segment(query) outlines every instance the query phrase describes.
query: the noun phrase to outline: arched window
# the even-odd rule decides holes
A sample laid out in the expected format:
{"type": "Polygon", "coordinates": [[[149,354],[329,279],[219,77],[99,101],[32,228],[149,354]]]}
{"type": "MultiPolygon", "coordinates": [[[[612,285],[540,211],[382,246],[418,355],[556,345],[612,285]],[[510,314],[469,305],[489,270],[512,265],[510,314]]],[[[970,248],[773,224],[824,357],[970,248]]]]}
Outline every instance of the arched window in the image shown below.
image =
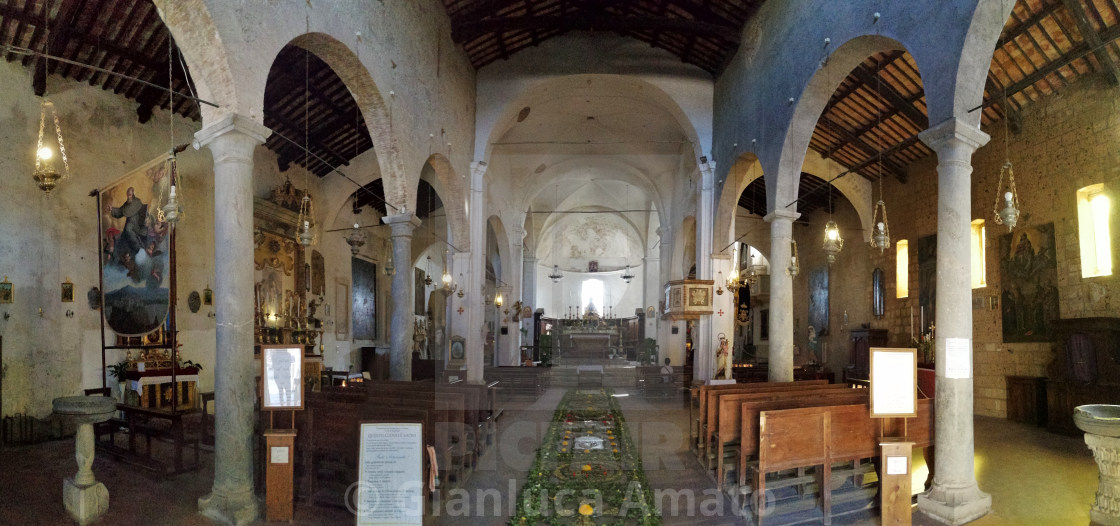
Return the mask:
{"type": "Polygon", "coordinates": [[[596,279],[588,279],[582,282],[581,293],[581,305],[584,310],[588,310],[590,305],[593,305],[596,312],[601,314],[604,303],[604,285],[602,280],[596,279]]]}

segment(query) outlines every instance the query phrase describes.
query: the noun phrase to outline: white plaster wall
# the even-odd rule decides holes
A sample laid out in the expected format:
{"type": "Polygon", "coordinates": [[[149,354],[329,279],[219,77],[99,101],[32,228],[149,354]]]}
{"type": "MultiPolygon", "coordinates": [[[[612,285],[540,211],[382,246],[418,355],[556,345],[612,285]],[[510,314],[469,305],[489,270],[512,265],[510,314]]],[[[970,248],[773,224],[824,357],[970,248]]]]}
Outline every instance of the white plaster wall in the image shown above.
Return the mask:
{"type": "MultiPolygon", "coordinates": [[[[8,174],[0,178],[0,270],[15,286],[14,304],[0,306],[11,318],[0,321],[0,333],[3,337],[3,415],[24,412],[41,418],[50,412],[54,397],[81,394],[83,388],[101,387],[105,372],[101,365],[100,311],[89,308],[86,296],[91,287],[98,286],[99,247],[96,202],[88,192],[106,185],[130,170],[165,153],[171,146],[167,112],[158,111],[146,126],[136,122],[135,104],[100,88],[50,78],[47,92],[57,109],[70,161],[72,175],[48,198],[36,188],[31,177],[39,114],[39,98],[33,95],[29,72],[17,63],[0,63],[0,135],[0,172],[8,174]],[[60,302],[60,283],[68,279],[74,283],[75,302],[60,302]]],[[[179,156],[184,183],[180,188],[186,216],[177,231],[178,261],[178,320],[183,357],[212,366],[214,354],[214,324],[205,305],[196,315],[186,308],[186,294],[212,284],[213,241],[212,178],[210,153],[188,150],[179,156]]],[[[175,143],[187,143],[199,124],[175,117],[175,143]]],[[[202,373],[199,389],[213,390],[213,370],[208,366],[202,373]]],[[[120,362],[126,351],[107,351],[106,363],[120,362]]],[[[106,342],[115,344],[110,333],[106,342]]]]}
{"type": "MultiPolygon", "coordinates": [[[[475,135],[475,156],[482,155],[504,113],[510,111],[509,105],[534,87],[548,80],[571,75],[592,74],[624,75],[645,81],[661,89],[678,105],[695,132],[697,152],[710,152],[712,144],[712,100],[713,80],[710,74],[695,66],[686,64],[668,52],[653,48],[639,41],[607,33],[573,32],[548,40],[538,46],[521,51],[509,59],[484,66],[477,74],[477,125],[475,135]]],[[[515,113],[521,108],[511,108],[515,113]]]]}

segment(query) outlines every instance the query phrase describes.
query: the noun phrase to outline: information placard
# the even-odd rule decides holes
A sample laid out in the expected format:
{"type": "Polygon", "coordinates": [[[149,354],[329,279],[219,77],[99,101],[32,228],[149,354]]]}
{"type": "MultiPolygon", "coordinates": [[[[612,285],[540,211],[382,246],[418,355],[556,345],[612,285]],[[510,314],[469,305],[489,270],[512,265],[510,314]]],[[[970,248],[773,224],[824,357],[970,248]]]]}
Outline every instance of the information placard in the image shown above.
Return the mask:
{"type": "Polygon", "coordinates": [[[916,416],[916,384],[917,372],[916,349],[910,348],[871,348],[870,379],[871,418],[912,417],[916,416]]]}
{"type": "Polygon", "coordinates": [[[966,379],[971,377],[971,343],[969,339],[965,338],[946,338],[945,367],[945,377],[951,379],[966,379]]]}
{"type": "Polygon", "coordinates": [[[362,423],[360,435],[359,467],[359,482],[356,501],[357,526],[422,526],[423,507],[422,468],[422,425],[418,423],[362,423]]]}

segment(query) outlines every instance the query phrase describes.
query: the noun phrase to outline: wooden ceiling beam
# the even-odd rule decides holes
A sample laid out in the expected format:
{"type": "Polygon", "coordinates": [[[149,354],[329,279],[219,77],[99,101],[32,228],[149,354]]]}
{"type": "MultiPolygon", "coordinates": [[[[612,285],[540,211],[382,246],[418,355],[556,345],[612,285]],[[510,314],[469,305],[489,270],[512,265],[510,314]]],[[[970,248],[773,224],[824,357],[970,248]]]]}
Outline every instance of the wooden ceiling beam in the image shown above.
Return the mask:
{"type": "MultiPolygon", "coordinates": [[[[995,47],[1000,48],[1009,41],[1016,38],[1024,33],[1047,17],[1052,15],[1061,5],[1058,1],[1027,18],[1020,21],[1016,16],[1016,19],[1019,23],[1014,29],[1005,33],[998,39],[995,47]]],[[[1010,17],[1015,17],[1013,13],[1010,17]]]]}
{"type": "Polygon", "coordinates": [[[458,43],[469,41],[486,34],[538,28],[559,28],[568,31],[572,30],[593,31],[610,31],[619,32],[648,30],[659,31],[669,31],[686,34],[713,35],[718,36],[736,45],[740,42],[738,28],[728,25],[719,25],[684,19],[665,19],[654,17],[639,17],[635,16],[590,18],[586,17],[574,18],[567,16],[520,16],[518,17],[494,18],[460,23],[453,28],[453,40],[458,43]]]}
{"type": "Polygon", "coordinates": [[[1075,22],[1084,40],[1090,47],[1099,64],[1104,68],[1112,85],[1120,85],[1120,67],[1110,57],[1099,34],[1095,31],[1087,17],[1086,11],[1079,0],[1062,0],[1062,3],[1066,8],[1075,22]]]}
{"type": "Polygon", "coordinates": [[[879,76],[883,68],[875,72],[869,71],[865,65],[861,64],[853,73],[869,90],[873,90],[881,96],[900,113],[916,125],[923,129],[929,128],[928,116],[914,105],[914,101],[898,92],[889,82],[884,83],[879,81],[879,76]]]}

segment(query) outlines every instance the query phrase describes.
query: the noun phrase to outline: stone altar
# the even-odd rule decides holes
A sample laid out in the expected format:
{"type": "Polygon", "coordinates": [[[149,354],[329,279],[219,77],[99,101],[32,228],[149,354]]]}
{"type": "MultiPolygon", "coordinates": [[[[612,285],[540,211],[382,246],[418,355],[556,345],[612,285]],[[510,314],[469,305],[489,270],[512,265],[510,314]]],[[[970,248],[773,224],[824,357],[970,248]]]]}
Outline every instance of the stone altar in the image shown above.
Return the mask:
{"type": "Polygon", "coordinates": [[[91,467],[94,459],[95,451],[93,424],[109,420],[116,409],[116,401],[110,398],[101,396],[74,396],[53,399],[53,412],[78,425],[75,443],[76,456],[78,470],[74,477],[65,479],[63,487],[63,497],[64,505],[69,514],[81,525],[90,524],[108,510],[109,496],[106,486],[95,479],[91,467]]]}

